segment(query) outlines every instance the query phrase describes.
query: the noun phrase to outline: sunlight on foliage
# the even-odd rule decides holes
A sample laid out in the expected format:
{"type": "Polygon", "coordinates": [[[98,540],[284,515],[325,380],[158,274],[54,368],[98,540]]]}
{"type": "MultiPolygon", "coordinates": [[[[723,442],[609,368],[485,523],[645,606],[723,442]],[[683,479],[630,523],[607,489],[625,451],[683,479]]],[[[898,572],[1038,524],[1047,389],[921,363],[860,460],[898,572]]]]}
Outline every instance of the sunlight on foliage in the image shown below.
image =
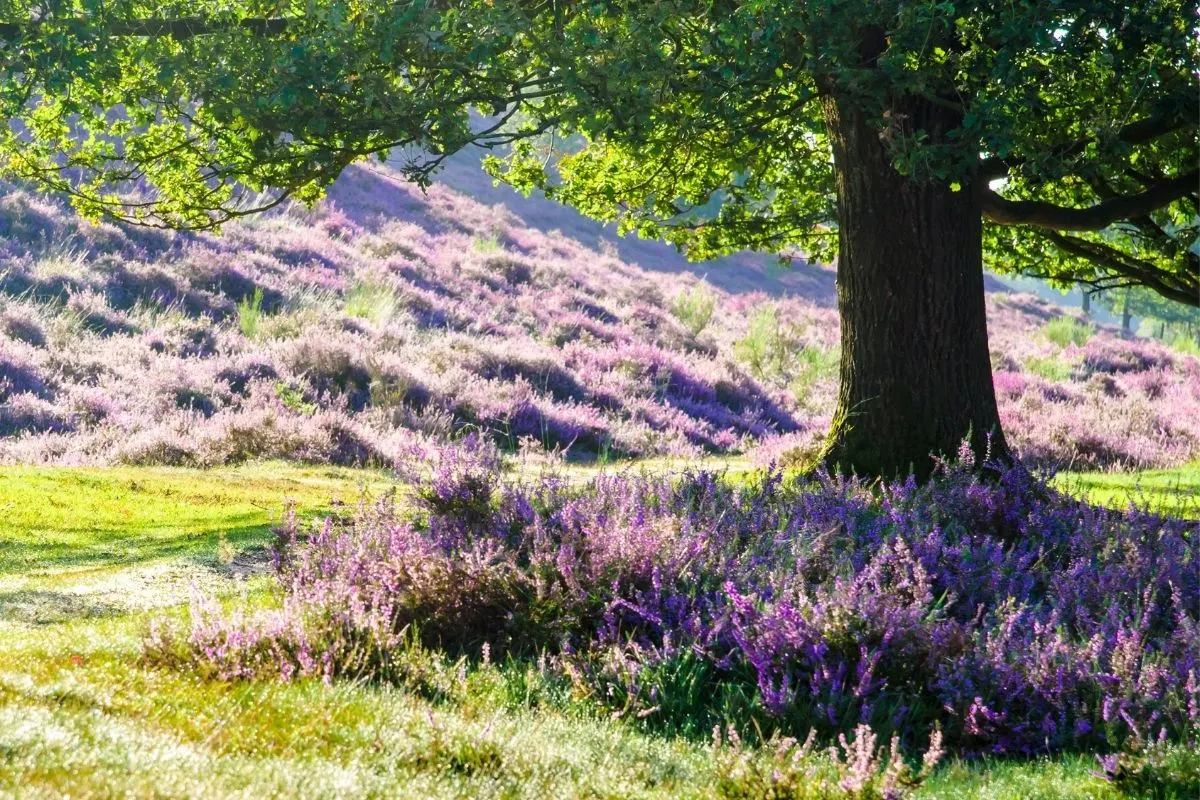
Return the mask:
{"type": "Polygon", "coordinates": [[[675,317],[682,322],[693,336],[699,336],[710,323],[717,303],[717,297],[703,281],[696,285],[685,289],[676,295],[671,305],[671,310],[675,317]]]}
{"type": "Polygon", "coordinates": [[[1045,324],[1042,329],[1042,334],[1049,340],[1062,348],[1072,344],[1078,347],[1084,346],[1090,338],[1093,332],[1093,328],[1090,324],[1068,316],[1062,316],[1045,324]]]}

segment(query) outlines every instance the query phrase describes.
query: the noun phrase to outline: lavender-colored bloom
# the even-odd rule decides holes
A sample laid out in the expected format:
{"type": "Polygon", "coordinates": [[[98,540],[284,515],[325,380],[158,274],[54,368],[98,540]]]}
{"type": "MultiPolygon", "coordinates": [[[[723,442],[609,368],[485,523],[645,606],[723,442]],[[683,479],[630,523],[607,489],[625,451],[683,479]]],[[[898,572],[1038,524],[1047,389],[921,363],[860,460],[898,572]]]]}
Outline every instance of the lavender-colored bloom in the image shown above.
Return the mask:
{"type": "Polygon", "coordinates": [[[427,644],[462,653],[556,654],[558,669],[616,705],[654,717],[677,689],[663,678],[686,662],[706,665],[711,687],[740,685],[769,724],[797,734],[811,726],[832,736],[865,725],[919,741],[936,724],[958,751],[1027,754],[1068,747],[1115,747],[1128,737],[1185,734],[1197,709],[1200,585],[1196,523],[1098,508],[1058,494],[1017,467],[985,482],[963,462],[944,463],[937,479],[923,487],[910,480],[873,489],[857,481],[826,476],[795,486],[773,472],[752,486],[734,487],[703,471],[670,476],[602,475],[579,487],[549,475],[516,484],[504,480],[497,452],[484,439],[472,438],[461,446],[415,448],[405,474],[416,509],[399,515],[389,504],[365,510],[352,524],[330,522],[305,542],[292,524],[284,531],[278,562],[286,602],[281,610],[244,619],[198,609],[184,648],[192,662],[223,676],[322,674],[395,679],[393,656],[414,624],[427,644]]]}

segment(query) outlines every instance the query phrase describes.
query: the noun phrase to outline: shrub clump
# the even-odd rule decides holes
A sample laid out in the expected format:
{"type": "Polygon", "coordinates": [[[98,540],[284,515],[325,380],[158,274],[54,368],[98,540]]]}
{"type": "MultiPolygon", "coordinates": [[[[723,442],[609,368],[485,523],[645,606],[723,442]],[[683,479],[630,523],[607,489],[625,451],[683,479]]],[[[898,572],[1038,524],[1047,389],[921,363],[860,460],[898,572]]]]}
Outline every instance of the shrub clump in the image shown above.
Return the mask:
{"type": "Polygon", "coordinates": [[[694,336],[699,336],[709,324],[716,308],[717,296],[702,282],[695,286],[686,288],[675,297],[671,305],[671,312],[689,331],[694,336]]]}
{"type": "Polygon", "coordinates": [[[1060,316],[1046,323],[1042,328],[1043,335],[1049,340],[1061,348],[1065,348],[1071,345],[1082,347],[1087,344],[1093,333],[1093,328],[1090,324],[1068,316],[1060,316]]]}
{"type": "Polygon", "coordinates": [[[1135,511],[1117,513],[1061,496],[1016,467],[986,482],[964,462],[944,465],[936,481],[870,486],[833,476],[791,484],[775,471],[739,487],[702,471],[668,477],[603,475],[578,488],[552,476],[525,485],[503,481],[493,449],[477,444],[437,451],[432,470],[412,479],[411,504],[381,503],[348,522],[329,520],[307,540],[291,521],[281,533],[277,559],[284,600],[280,609],[240,616],[200,607],[186,632],[161,628],[148,644],[148,654],[226,678],[312,675],[393,680],[397,655],[414,631],[424,646],[459,654],[478,653],[483,646],[521,658],[550,653],[558,669],[596,702],[661,728],[695,734],[730,721],[789,736],[814,730],[831,737],[864,723],[911,746],[940,728],[948,746],[967,753],[1020,754],[1119,745],[1135,735],[1180,736],[1194,724],[1200,709],[1200,563],[1196,548],[1197,524],[1135,511]]]}

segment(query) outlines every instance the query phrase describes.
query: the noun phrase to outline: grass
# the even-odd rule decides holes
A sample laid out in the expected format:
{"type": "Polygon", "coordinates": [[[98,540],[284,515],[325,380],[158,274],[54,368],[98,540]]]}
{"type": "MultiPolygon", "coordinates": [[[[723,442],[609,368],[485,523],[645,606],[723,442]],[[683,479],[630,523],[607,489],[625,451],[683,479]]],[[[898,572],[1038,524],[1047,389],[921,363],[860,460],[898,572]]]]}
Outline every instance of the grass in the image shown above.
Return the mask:
{"type": "Polygon", "coordinates": [[[693,336],[698,336],[709,324],[716,308],[717,296],[702,282],[695,286],[686,288],[677,295],[672,302],[671,307],[672,314],[686,327],[693,336]]]}
{"type": "Polygon", "coordinates": [[[357,281],[346,293],[344,299],[344,309],[346,314],[352,317],[365,319],[377,325],[383,325],[390,321],[400,309],[401,302],[393,288],[385,283],[366,281],[357,281]]]}
{"type": "Polygon", "coordinates": [[[237,305],[239,328],[246,339],[256,340],[260,337],[261,329],[263,293],[261,288],[256,288],[252,297],[243,298],[237,305]]]}
{"type": "Polygon", "coordinates": [[[1073,317],[1063,316],[1052,320],[1043,326],[1042,333],[1049,340],[1062,348],[1072,344],[1081,347],[1087,343],[1093,332],[1092,326],[1073,317]]]}
{"type": "MultiPolygon", "coordinates": [[[[258,464],[208,471],[162,468],[7,468],[0,471],[0,754],[0,797],[174,796],[179,797],[715,797],[717,767],[704,743],[651,735],[629,723],[602,716],[528,665],[473,666],[449,682],[455,688],[440,700],[419,692],[346,683],[218,683],[140,663],[139,644],[152,616],[186,599],[190,583],[231,595],[244,590],[263,603],[271,601],[265,582],[236,582],[218,556],[224,546],[238,565],[261,550],[288,499],[305,517],[317,517],[389,488],[388,476],[380,472],[258,464]],[[154,583],[154,570],[179,570],[183,585],[154,583]]],[[[1084,755],[1023,762],[950,763],[916,795],[929,798],[1117,798],[1117,789],[1090,774],[1095,763],[1084,755]]],[[[1122,503],[1130,490],[1174,508],[1186,508],[1186,493],[1200,491],[1200,464],[1178,471],[1137,476],[1067,475],[1059,480],[1097,499],[1122,503]]],[[[729,463],[731,475],[748,465],[729,463]]]]}
{"type": "Polygon", "coordinates": [[[1070,380],[1075,370],[1073,365],[1065,362],[1054,356],[1046,357],[1032,357],[1025,360],[1024,367],[1030,372],[1051,382],[1060,383],[1070,380]]]}
{"type": "Polygon", "coordinates": [[[192,582],[208,583],[221,551],[251,552],[267,541],[286,504],[293,503],[299,515],[311,517],[327,514],[339,504],[354,504],[364,490],[377,493],[389,485],[383,473],[332,468],[297,467],[278,464],[258,464],[209,472],[168,467],[66,468],[11,467],[0,470],[0,615],[43,621],[39,615],[70,616],[73,609],[95,614],[134,591],[176,597],[192,582]]]}
{"type": "Polygon", "coordinates": [[[1181,354],[1200,357],[1200,340],[1181,334],[1177,334],[1171,342],[1171,347],[1181,354]]]}
{"type": "Polygon", "coordinates": [[[1200,518],[1200,462],[1173,469],[1144,471],[1135,473],[1060,473],[1055,482],[1060,489],[1085,498],[1095,503],[1116,508],[1126,508],[1130,505],[1177,516],[1200,518]]]}
{"type": "Polygon", "coordinates": [[[503,248],[498,235],[495,231],[485,236],[479,235],[473,236],[471,244],[473,250],[479,253],[486,254],[498,252],[503,248]]]}

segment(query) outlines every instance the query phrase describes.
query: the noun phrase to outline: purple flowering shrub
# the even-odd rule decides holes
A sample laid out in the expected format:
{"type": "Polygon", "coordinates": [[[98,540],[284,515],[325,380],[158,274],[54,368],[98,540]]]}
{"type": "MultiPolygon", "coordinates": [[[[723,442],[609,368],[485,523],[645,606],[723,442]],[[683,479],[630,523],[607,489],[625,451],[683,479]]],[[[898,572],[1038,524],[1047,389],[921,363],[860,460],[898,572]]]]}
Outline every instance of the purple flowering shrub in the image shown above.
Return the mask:
{"type": "MultiPolygon", "coordinates": [[[[1153,469],[1177,466],[1200,458],[1200,359],[1168,350],[1162,343],[1152,340],[1122,337],[1107,327],[1089,328],[1076,321],[1071,327],[1087,336],[1083,345],[1053,336],[1053,323],[1073,319],[1051,304],[1028,295],[988,295],[989,336],[997,401],[1007,440],[1026,463],[1053,470],[1153,469]]],[[[783,378],[799,408],[808,414],[800,433],[765,436],[752,455],[758,464],[809,463],[820,447],[816,434],[825,429],[836,400],[837,380],[817,380],[796,386],[795,368],[783,378]]],[[[823,331],[809,327],[785,351],[803,353],[833,345],[812,338],[823,331]]],[[[777,302],[780,320],[803,318],[803,313],[777,302]]]]}
{"type": "Polygon", "coordinates": [[[412,443],[483,432],[508,449],[527,438],[575,457],[680,455],[739,452],[766,434],[797,431],[806,425],[780,392],[751,379],[708,338],[699,339],[669,312],[675,281],[560,237],[521,227],[513,217],[437,186],[428,196],[349,172],[328,203],[313,211],[295,208],[230,226],[221,234],[143,234],[135,228],[84,225],[64,207],[14,188],[0,207],[0,229],[11,233],[0,250],[0,399],[33,394],[5,415],[0,462],[219,464],[222,458],[276,457],[390,464],[412,443]],[[105,414],[81,413],[75,400],[84,391],[107,395],[105,414]],[[362,445],[341,447],[318,428],[349,432],[362,445]]]}
{"type": "Polygon", "coordinates": [[[729,722],[792,735],[848,733],[861,725],[900,736],[907,747],[925,743],[935,725],[960,753],[1026,754],[1078,748],[1112,748],[1131,738],[1182,737],[1200,720],[1200,566],[1197,523],[1092,506],[1056,493],[1019,467],[984,481],[965,462],[945,463],[934,482],[875,485],[827,476],[800,481],[769,470],[740,485],[703,471],[672,475],[606,474],[577,486],[552,475],[521,483],[503,479],[494,449],[473,444],[430,451],[398,500],[387,498],[348,521],[330,520],[308,537],[291,521],[281,533],[276,562],[284,602],[278,609],[248,613],[199,604],[185,629],[160,626],[147,644],[148,655],[225,679],[315,676],[396,680],[408,636],[451,654],[504,653],[514,658],[551,657],[556,669],[596,702],[665,729],[697,734],[729,722]]]}
{"type": "MultiPolygon", "coordinates": [[[[835,403],[838,381],[837,312],[796,296],[771,297],[759,290],[772,282],[741,263],[732,290],[706,286],[643,256],[640,264],[524,223],[515,215],[436,185],[426,194],[351,168],[316,210],[292,208],[227,226],[221,235],[181,234],[84,223],[63,206],[14,188],[0,204],[0,399],[11,406],[1,415],[0,462],[220,464],[229,459],[272,457],[390,464],[416,441],[444,442],[477,430],[510,450],[525,440],[578,459],[756,452],[759,463],[806,463],[817,452],[835,403]],[[703,298],[701,325],[687,298],[703,298]]],[[[1062,312],[1031,297],[989,295],[989,322],[1001,416],[1011,442],[1029,464],[1078,468],[1168,468],[1200,457],[1200,360],[1149,342],[1070,324],[1073,339],[1044,335],[1062,312]]]]}
{"type": "Polygon", "coordinates": [[[1055,309],[1026,296],[997,301],[990,312],[992,350],[1003,355],[994,359],[994,378],[1001,419],[1009,440],[1027,462],[1058,469],[1144,469],[1176,466],[1200,458],[1200,359],[1169,351],[1162,343],[1152,340],[1120,337],[1100,327],[1084,344],[1057,345],[1042,334],[1028,332],[1039,314],[1055,317],[1055,309]]]}

